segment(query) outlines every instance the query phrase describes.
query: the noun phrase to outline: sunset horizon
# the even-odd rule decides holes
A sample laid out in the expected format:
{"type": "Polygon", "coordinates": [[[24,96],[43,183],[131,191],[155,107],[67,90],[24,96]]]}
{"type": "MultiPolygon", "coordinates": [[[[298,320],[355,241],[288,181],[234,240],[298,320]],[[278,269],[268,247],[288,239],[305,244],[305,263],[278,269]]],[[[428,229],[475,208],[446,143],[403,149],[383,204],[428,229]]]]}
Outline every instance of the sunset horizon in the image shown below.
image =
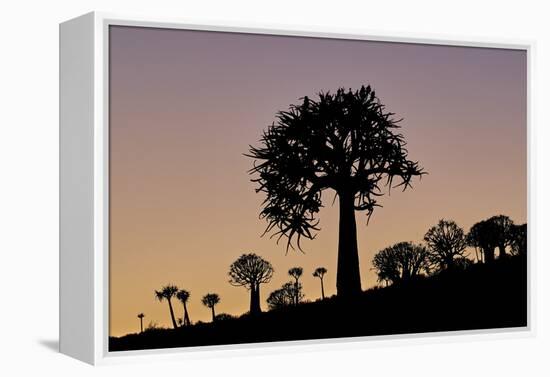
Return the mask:
{"type": "MultiPolygon", "coordinates": [[[[277,121],[277,114],[302,103],[302,97],[317,99],[319,93],[336,93],[339,88],[355,91],[370,84],[386,110],[396,114],[410,160],[418,161],[427,174],[412,179],[412,190],[385,189],[367,224],[366,212],[355,211],[361,284],[363,291],[381,284],[371,262],[378,251],[402,241],[425,245],[424,234],[442,219],[452,220],[467,233],[474,224],[497,215],[507,215],[517,226],[527,222],[527,59],[525,50],[450,46],[356,40],[264,35],[118,26],[110,26],[109,41],[110,84],[109,95],[110,188],[109,255],[109,335],[116,337],[140,332],[140,312],[144,327],[151,323],[168,328],[172,326],[168,305],[155,297],[155,291],[172,284],[191,293],[187,305],[191,322],[211,322],[211,309],[200,302],[206,293],[217,293],[220,299],[215,312],[239,316],[249,311],[250,293],[246,288],[230,285],[229,268],[242,254],[254,253],[272,264],[274,276],[259,288],[261,310],[268,311],[267,295],[292,279],[287,272],[291,267],[303,267],[301,281],[306,301],[321,299],[320,281],[312,275],[317,267],[325,267],[324,293],[327,298],[336,294],[339,205],[333,188],[322,193],[323,207],[317,215],[320,229],[313,240],[302,239],[303,252],[286,248],[286,238],[277,243],[271,232],[261,237],[269,223],[259,217],[265,199],[250,171],[255,160],[248,156],[251,146],[261,145],[263,132],[277,121]]],[[[175,299],[173,304],[176,317],[183,318],[183,306],[175,299]]],[[[473,247],[467,247],[469,257],[475,261],[473,247]]]]}

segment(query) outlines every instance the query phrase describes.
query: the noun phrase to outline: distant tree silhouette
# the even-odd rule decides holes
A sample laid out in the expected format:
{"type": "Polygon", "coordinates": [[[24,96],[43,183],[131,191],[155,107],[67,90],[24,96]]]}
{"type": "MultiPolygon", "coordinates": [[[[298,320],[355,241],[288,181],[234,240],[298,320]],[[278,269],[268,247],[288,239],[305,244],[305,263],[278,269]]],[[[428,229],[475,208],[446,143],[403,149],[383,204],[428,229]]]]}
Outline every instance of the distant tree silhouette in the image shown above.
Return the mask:
{"type": "Polygon", "coordinates": [[[299,282],[297,286],[295,282],[286,282],[281,288],[271,292],[267,300],[268,305],[271,310],[289,306],[293,305],[294,306],[296,302],[296,297],[298,297],[298,303],[304,298],[302,291],[302,286],[299,282]]]}
{"type": "Polygon", "coordinates": [[[273,275],[273,268],[271,264],[256,254],[250,253],[252,254],[242,254],[237,260],[231,264],[229,272],[230,279],[229,281],[231,285],[238,286],[245,286],[250,292],[250,314],[254,315],[261,312],[260,301],[260,285],[267,283],[270,281],[273,275]]]}
{"type": "Polygon", "coordinates": [[[188,312],[187,305],[188,299],[189,301],[190,293],[187,291],[182,289],[177,292],[176,296],[179,301],[183,304],[184,310],[183,323],[185,326],[189,326],[191,324],[188,312]]]}
{"type": "Polygon", "coordinates": [[[428,230],[424,237],[425,242],[427,243],[432,252],[433,262],[437,262],[442,270],[452,268],[456,258],[464,256],[466,250],[467,244],[464,232],[454,221],[442,219],[434,226],[428,230]]]}
{"type": "Polygon", "coordinates": [[[522,224],[520,225],[513,225],[510,232],[510,241],[511,251],[513,255],[527,255],[527,224],[522,224]]]}
{"type": "Polygon", "coordinates": [[[303,268],[301,267],[294,267],[290,269],[289,268],[288,274],[292,277],[294,278],[295,282],[294,281],[295,287],[295,292],[294,305],[298,305],[300,299],[299,294],[299,288],[298,290],[299,284],[299,280],[303,273],[303,268]]]}
{"type": "Polygon", "coordinates": [[[496,232],[494,230],[494,223],[490,222],[485,219],[474,224],[470,229],[467,235],[466,239],[469,246],[476,248],[476,254],[478,248],[481,252],[481,260],[485,263],[492,263],[494,260],[494,251],[497,244],[496,232]]]}
{"type": "Polygon", "coordinates": [[[378,204],[376,198],[384,194],[384,187],[391,188],[394,180],[398,179],[399,183],[394,186],[410,187],[412,178],[424,174],[418,163],[408,159],[408,153],[403,135],[397,133],[399,120],[394,119],[394,114],[387,111],[370,86],[363,86],[357,91],[339,89],[333,94],[328,92],[319,94],[316,100],[304,97],[300,105],[291,105],[289,111],[282,111],[277,114],[277,122],[272,124],[263,134],[260,147],[250,147],[249,157],[259,160],[249,172],[259,176],[251,181],[258,183],[257,192],[264,192],[267,196],[260,214],[268,223],[265,233],[277,228],[272,236],[287,237],[287,250],[292,247],[294,237],[299,250],[301,237],[313,239],[319,223],[316,216],[322,206],[321,193],[328,188],[334,190],[339,199],[340,220],[339,225],[337,282],[337,293],[341,296],[355,296],[361,292],[355,211],[366,211],[369,218],[378,204]]]}
{"type": "Polygon", "coordinates": [[[313,273],[312,275],[320,279],[321,289],[321,296],[323,301],[325,298],[324,288],[324,284],[323,282],[324,276],[327,272],[327,269],[323,267],[318,267],[313,273]]]}
{"type": "Polygon", "coordinates": [[[178,291],[178,287],[170,284],[163,287],[162,287],[160,291],[155,291],[155,296],[161,303],[165,298],[168,303],[172,322],[174,328],[176,329],[177,325],[172,305],[171,300],[176,294],[178,291]]]}
{"type": "Polygon", "coordinates": [[[424,273],[429,275],[431,263],[430,258],[430,253],[425,246],[413,244],[412,242],[400,242],[384,249],[378,252],[373,258],[372,265],[376,269],[379,281],[391,282],[393,284],[407,282],[424,273]]]}
{"type": "Polygon", "coordinates": [[[215,309],[215,305],[216,305],[220,302],[220,298],[218,294],[214,293],[207,293],[202,299],[202,301],[203,305],[211,309],[212,317],[212,321],[214,322],[216,318],[215,309]]]}
{"type": "Polygon", "coordinates": [[[512,228],[514,225],[513,221],[507,216],[502,215],[490,217],[487,221],[493,224],[492,229],[494,233],[494,237],[496,240],[499,251],[499,258],[504,258],[506,255],[506,247],[510,246],[512,242],[511,236],[512,228]]]}
{"type": "Polygon", "coordinates": [[[140,313],[136,316],[139,318],[140,322],[140,333],[143,333],[143,319],[145,316],[145,314],[144,313],[140,313]]]}

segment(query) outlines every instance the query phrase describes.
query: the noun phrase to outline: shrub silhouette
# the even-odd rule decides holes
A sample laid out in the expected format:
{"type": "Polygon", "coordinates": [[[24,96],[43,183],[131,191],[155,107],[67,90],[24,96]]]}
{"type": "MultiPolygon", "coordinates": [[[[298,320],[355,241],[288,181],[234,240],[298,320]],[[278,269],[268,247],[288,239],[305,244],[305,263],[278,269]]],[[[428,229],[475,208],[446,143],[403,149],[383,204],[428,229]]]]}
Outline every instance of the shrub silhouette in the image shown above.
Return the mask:
{"type": "Polygon", "coordinates": [[[136,316],[139,318],[140,322],[140,333],[143,333],[143,319],[145,316],[145,314],[144,313],[140,313],[136,316]]]}
{"type": "Polygon", "coordinates": [[[300,293],[299,286],[299,280],[303,273],[303,268],[301,267],[294,267],[290,269],[289,269],[288,273],[293,279],[294,277],[295,283],[294,281],[295,286],[294,293],[295,291],[294,304],[297,306],[300,300],[299,291],[300,293]]]}
{"type": "Polygon", "coordinates": [[[229,275],[230,277],[229,283],[235,286],[243,286],[250,290],[250,314],[254,315],[261,312],[260,301],[260,285],[267,283],[270,281],[273,275],[273,268],[271,264],[256,254],[250,253],[252,254],[242,254],[230,267],[229,275]]]}
{"type": "Polygon", "coordinates": [[[144,331],[144,333],[149,333],[157,331],[167,330],[167,328],[160,326],[155,322],[150,321],[144,331]]]}
{"type": "Polygon", "coordinates": [[[226,313],[221,313],[215,316],[217,322],[218,321],[225,321],[235,319],[236,317],[226,313]]]}
{"type": "Polygon", "coordinates": [[[191,325],[191,324],[188,312],[187,305],[188,299],[189,301],[190,293],[187,291],[182,289],[177,292],[176,296],[179,301],[183,304],[184,311],[183,320],[182,319],[183,325],[187,326],[191,325]]]}
{"type": "Polygon", "coordinates": [[[169,307],[171,319],[174,328],[178,328],[176,321],[172,305],[171,300],[176,294],[178,290],[177,286],[171,285],[169,284],[163,287],[162,287],[160,291],[155,291],[155,297],[161,302],[165,299],[167,300],[169,307]]]}
{"type": "Polygon", "coordinates": [[[277,309],[294,304],[295,298],[294,292],[291,296],[285,289],[280,288],[270,293],[266,301],[270,310],[277,309]]]}
{"type": "Polygon", "coordinates": [[[292,247],[295,238],[298,249],[302,249],[300,243],[301,238],[314,239],[319,223],[316,216],[322,206],[321,193],[328,189],[334,190],[339,200],[339,229],[337,275],[337,294],[341,296],[357,296],[361,291],[355,211],[366,211],[369,219],[378,204],[376,198],[383,195],[385,186],[390,190],[395,179],[400,181],[393,187],[401,186],[404,190],[410,186],[413,176],[421,176],[424,172],[417,162],[409,160],[404,136],[396,132],[400,127],[393,113],[387,111],[370,86],[363,86],[357,91],[339,89],[334,93],[319,93],[317,100],[304,97],[301,104],[291,105],[289,111],[280,111],[275,122],[264,132],[259,147],[251,147],[247,156],[256,159],[250,173],[258,176],[251,180],[258,184],[257,192],[264,192],[266,196],[260,216],[268,221],[268,225],[264,234],[276,229],[272,236],[287,237],[287,250],[292,247]]]}
{"type": "Polygon", "coordinates": [[[450,269],[454,266],[455,258],[463,257],[465,254],[467,243],[464,232],[454,221],[442,219],[438,223],[438,224],[430,228],[424,236],[424,240],[431,250],[432,262],[437,263],[439,266],[440,270],[450,269]]]}
{"type": "Polygon", "coordinates": [[[321,289],[321,297],[323,301],[325,298],[324,288],[324,284],[323,282],[324,276],[327,272],[327,269],[323,267],[319,267],[312,273],[313,277],[316,277],[320,279],[321,289]]]}
{"type": "Polygon", "coordinates": [[[220,298],[218,294],[214,293],[209,293],[204,296],[203,295],[202,301],[203,305],[211,309],[212,317],[212,322],[214,322],[216,318],[215,309],[215,305],[216,305],[220,302],[220,298]]]}
{"type": "Polygon", "coordinates": [[[287,282],[280,288],[270,293],[267,302],[270,310],[283,308],[284,307],[293,306],[297,305],[296,302],[300,302],[304,297],[302,290],[302,286],[300,283],[296,284],[296,282],[287,282]]]}
{"type": "Polygon", "coordinates": [[[430,254],[428,250],[425,246],[413,244],[412,242],[400,242],[384,249],[378,252],[374,257],[372,261],[372,265],[377,272],[378,277],[378,281],[392,282],[392,284],[401,283],[405,283],[413,279],[422,274],[429,274],[431,265],[430,254]]]}

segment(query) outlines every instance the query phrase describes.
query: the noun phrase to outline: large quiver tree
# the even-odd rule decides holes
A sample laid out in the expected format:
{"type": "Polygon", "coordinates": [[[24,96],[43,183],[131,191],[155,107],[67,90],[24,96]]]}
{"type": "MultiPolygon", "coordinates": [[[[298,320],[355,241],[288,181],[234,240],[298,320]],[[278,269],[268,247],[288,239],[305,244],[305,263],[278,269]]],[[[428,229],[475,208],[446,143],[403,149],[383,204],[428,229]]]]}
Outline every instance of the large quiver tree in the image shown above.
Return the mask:
{"type": "Polygon", "coordinates": [[[248,156],[256,160],[251,172],[257,176],[252,180],[259,185],[256,192],[263,192],[266,196],[260,216],[268,221],[266,233],[274,230],[273,236],[287,237],[287,249],[293,246],[293,239],[301,250],[300,238],[313,239],[318,228],[317,214],[322,206],[321,193],[327,189],[335,190],[339,200],[339,228],[337,282],[337,292],[339,296],[354,296],[361,291],[355,215],[355,211],[366,211],[369,218],[377,205],[376,198],[397,179],[396,186],[410,187],[412,178],[423,174],[422,169],[417,162],[409,160],[404,137],[397,132],[399,125],[393,114],[387,111],[370,86],[363,86],[357,91],[339,89],[334,93],[319,93],[317,100],[304,97],[301,104],[291,105],[288,111],[282,111],[277,114],[277,120],[264,133],[259,147],[251,147],[248,156]]]}

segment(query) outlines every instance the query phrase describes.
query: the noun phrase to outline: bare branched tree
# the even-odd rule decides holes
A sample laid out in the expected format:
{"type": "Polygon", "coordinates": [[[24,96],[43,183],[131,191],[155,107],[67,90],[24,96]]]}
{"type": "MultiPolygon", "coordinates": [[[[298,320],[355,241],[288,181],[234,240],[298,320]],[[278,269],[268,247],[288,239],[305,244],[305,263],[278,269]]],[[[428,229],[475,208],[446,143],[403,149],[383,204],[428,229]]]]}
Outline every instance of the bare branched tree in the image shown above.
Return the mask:
{"type": "Polygon", "coordinates": [[[216,321],[215,306],[220,302],[220,298],[218,294],[214,293],[209,293],[204,296],[203,295],[202,301],[203,305],[211,309],[212,317],[212,322],[216,321]]]}
{"type": "Polygon", "coordinates": [[[313,277],[316,277],[320,279],[321,289],[321,295],[323,301],[325,299],[324,286],[324,281],[323,283],[324,276],[327,272],[327,269],[323,267],[319,267],[312,273],[313,277]]]}
{"type": "Polygon", "coordinates": [[[494,260],[494,251],[498,242],[495,236],[494,223],[482,219],[482,221],[475,223],[470,229],[466,237],[467,243],[470,246],[475,248],[477,253],[479,248],[480,260],[485,263],[492,263],[494,260]]]}
{"type": "Polygon", "coordinates": [[[425,234],[424,239],[431,250],[434,257],[434,262],[438,263],[441,269],[448,269],[453,267],[455,258],[462,257],[465,255],[467,244],[464,232],[454,221],[442,219],[425,234]]]}
{"type": "Polygon", "coordinates": [[[430,253],[425,246],[413,244],[412,242],[401,242],[384,249],[378,252],[373,259],[372,264],[377,273],[379,281],[391,282],[393,284],[407,282],[423,274],[429,274],[431,268],[430,253]]]}
{"type": "Polygon", "coordinates": [[[392,113],[387,111],[370,86],[363,86],[357,91],[339,89],[333,94],[328,92],[319,94],[317,100],[304,97],[301,104],[290,106],[290,110],[278,112],[276,121],[264,133],[259,147],[251,147],[248,156],[256,159],[250,173],[258,176],[252,180],[258,184],[257,192],[263,192],[266,196],[260,216],[269,222],[265,233],[274,231],[273,236],[287,238],[287,250],[294,247],[293,240],[301,251],[300,238],[313,239],[319,229],[317,215],[322,205],[321,193],[329,188],[334,191],[339,200],[340,221],[339,228],[337,280],[337,294],[343,296],[354,296],[361,292],[355,211],[366,211],[369,219],[378,203],[377,198],[383,195],[386,188],[400,187],[404,190],[411,186],[413,177],[425,174],[418,163],[409,159],[404,136],[397,132],[400,126],[392,113]]]}
{"type": "Polygon", "coordinates": [[[494,233],[494,237],[497,242],[497,246],[499,250],[499,258],[504,258],[506,255],[506,248],[512,244],[512,229],[514,225],[513,221],[507,216],[503,215],[500,215],[491,217],[487,221],[493,224],[492,229],[494,233]]]}
{"type": "Polygon", "coordinates": [[[178,291],[178,286],[168,284],[167,286],[162,287],[160,291],[155,291],[155,297],[161,302],[166,299],[168,303],[170,312],[171,319],[174,329],[178,328],[176,321],[171,300],[175,296],[178,291]]]}
{"type": "Polygon", "coordinates": [[[242,254],[237,260],[231,264],[229,272],[230,279],[229,284],[236,286],[245,286],[250,292],[250,314],[254,315],[261,312],[260,301],[260,285],[267,283],[271,280],[274,271],[272,265],[267,261],[255,254],[251,253],[252,254],[242,254]]]}
{"type": "Polygon", "coordinates": [[[296,301],[296,297],[298,297],[298,303],[304,298],[302,291],[302,286],[299,282],[297,286],[295,282],[286,282],[281,288],[274,291],[270,294],[267,300],[268,305],[271,310],[289,306],[294,306],[296,301]]]}

